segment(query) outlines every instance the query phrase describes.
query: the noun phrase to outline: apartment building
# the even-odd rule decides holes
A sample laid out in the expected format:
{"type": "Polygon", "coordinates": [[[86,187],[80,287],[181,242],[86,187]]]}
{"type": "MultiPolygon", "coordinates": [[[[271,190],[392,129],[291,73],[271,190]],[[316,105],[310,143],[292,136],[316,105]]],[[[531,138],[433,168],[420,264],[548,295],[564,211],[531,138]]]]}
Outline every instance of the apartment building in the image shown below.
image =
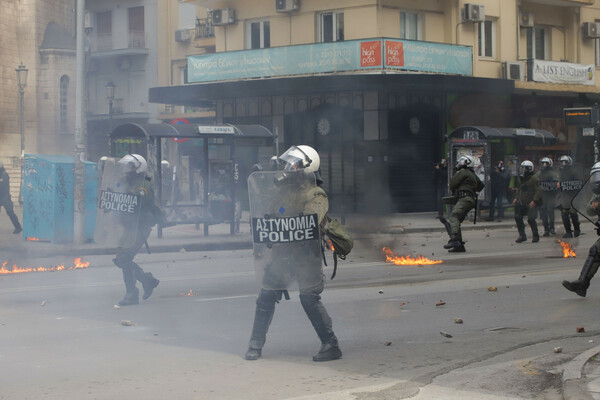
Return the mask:
{"type": "MultiPolygon", "coordinates": [[[[551,133],[556,142],[505,150],[519,157],[570,154],[586,167],[593,161],[594,133],[587,129],[564,126],[563,108],[591,105],[599,100],[598,68],[600,64],[599,35],[600,4],[593,0],[354,0],[323,1],[317,0],[233,0],[225,1],[189,0],[184,2],[210,9],[209,20],[215,27],[215,53],[187,56],[187,83],[150,89],[150,101],[174,107],[200,107],[212,101],[218,123],[260,123],[277,133],[282,148],[292,144],[310,144],[320,151],[322,168],[333,210],[396,212],[434,210],[435,186],[431,179],[431,165],[448,154],[446,135],[463,126],[540,129],[551,133]]],[[[486,155],[494,162],[495,154],[486,155]]]]}

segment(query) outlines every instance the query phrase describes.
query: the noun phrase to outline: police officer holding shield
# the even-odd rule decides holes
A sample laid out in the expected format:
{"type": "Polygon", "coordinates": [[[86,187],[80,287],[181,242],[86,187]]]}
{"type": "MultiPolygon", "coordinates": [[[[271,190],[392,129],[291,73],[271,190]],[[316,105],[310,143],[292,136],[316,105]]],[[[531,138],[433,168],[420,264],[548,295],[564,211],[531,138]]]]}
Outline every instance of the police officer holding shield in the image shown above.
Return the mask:
{"type": "Polygon", "coordinates": [[[152,183],[146,178],[147,166],[146,160],[139,154],[130,154],[125,156],[118,161],[108,158],[104,164],[94,238],[96,242],[118,246],[118,252],[112,261],[117,267],[121,268],[126,290],[125,296],[118,302],[119,306],[135,305],[139,303],[139,292],[136,286],[136,281],[141,281],[144,291],[142,299],[149,298],[160,281],[153,277],[152,273],[145,273],[141,267],[132,260],[146,242],[153,226],[158,222],[155,214],[154,191],[152,183]]]}
{"type": "Polygon", "coordinates": [[[571,201],[581,188],[583,183],[583,175],[579,167],[574,165],[571,157],[565,155],[560,157],[559,162],[560,196],[561,215],[565,231],[563,238],[570,238],[577,237],[581,234],[579,217],[576,211],[571,207],[571,201]],[[571,221],[573,228],[571,227],[571,221]]]}
{"type": "MultiPolygon", "coordinates": [[[[574,281],[563,280],[562,284],[566,289],[573,292],[582,297],[586,296],[591,280],[599,269],[600,265],[600,238],[590,247],[587,259],[585,261],[578,279],[574,281]]],[[[592,192],[593,192],[587,205],[586,211],[589,216],[596,217],[600,217],[600,162],[594,164],[590,172],[590,178],[586,186],[590,186],[592,192]]],[[[600,235],[600,225],[598,221],[595,223],[598,235],[600,235]]],[[[583,190],[576,196],[579,197],[581,193],[586,193],[583,190]]]]}
{"type": "Polygon", "coordinates": [[[542,204],[540,208],[540,213],[544,229],[543,237],[547,237],[556,234],[555,229],[555,213],[557,192],[559,185],[558,176],[553,167],[553,163],[552,159],[548,157],[545,157],[540,160],[541,169],[539,173],[540,182],[542,193],[542,204]]]}
{"type": "Polygon", "coordinates": [[[515,242],[521,243],[527,240],[523,218],[527,215],[527,220],[532,232],[532,243],[539,242],[539,234],[536,220],[537,216],[537,210],[542,201],[542,193],[539,179],[534,173],[534,165],[530,160],[526,160],[521,163],[520,168],[519,184],[516,190],[516,196],[513,202],[515,209],[515,214],[514,218],[516,223],[519,235],[515,242]]]}
{"type": "Polygon", "coordinates": [[[301,304],[321,342],[321,346],[313,361],[328,361],[341,358],[342,354],[332,327],[332,321],[321,300],[321,294],[324,288],[324,277],[321,260],[321,243],[319,235],[319,227],[328,209],[328,200],[325,191],[316,184],[322,182],[318,173],[320,162],[319,154],[312,147],[302,145],[291,147],[278,158],[280,171],[256,171],[249,176],[248,183],[254,247],[255,267],[261,287],[257,300],[253,327],[245,360],[255,360],[262,356],[262,351],[275,310],[275,306],[284,296],[289,299],[287,289],[294,281],[298,284],[301,304]]]}

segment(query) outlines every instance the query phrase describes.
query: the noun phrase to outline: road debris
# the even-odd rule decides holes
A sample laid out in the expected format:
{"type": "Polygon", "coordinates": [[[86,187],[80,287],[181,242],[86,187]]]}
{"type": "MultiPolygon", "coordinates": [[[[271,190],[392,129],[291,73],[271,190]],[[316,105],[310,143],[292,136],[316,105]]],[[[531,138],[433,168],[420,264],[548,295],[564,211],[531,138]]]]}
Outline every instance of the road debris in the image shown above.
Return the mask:
{"type": "Polygon", "coordinates": [[[555,347],[554,349],[554,353],[562,353],[562,349],[563,351],[562,347],[555,347]]]}
{"type": "Polygon", "coordinates": [[[41,305],[43,308],[46,304],[46,300],[43,300],[41,304],[41,305]]]}
{"type": "Polygon", "coordinates": [[[582,326],[580,326],[576,328],[576,332],[579,333],[583,333],[585,332],[585,328],[582,326]]]}
{"type": "Polygon", "coordinates": [[[382,294],[384,293],[383,290],[378,290],[380,291],[377,293],[382,294]]]}
{"type": "Polygon", "coordinates": [[[440,301],[436,303],[436,306],[442,306],[446,304],[444,301],[440,300],[440,301]]]}
{"type": "Polygon", "coordinates": [[[128,320],[122,320],[121,323],[122,326],[133,326],[135,325],[132,321],[128,320]]]}
{"type": "Polygon", "coordinates": [[[451,338],[454,337],[450,334],[446,332],[442,331],[440,331],[440,334],[445,337],[447,338],[451,338]]]}
{"type": "Polygon", "coordinates": [[[385,346],[389,346],[393,343],[391,342],[387,341],[389,342],[385,342],[384,344],[385,346]]]}
{"type": "Polygon", "coordinates": [[[497,292],[498,289],[496,288],[498,287],[490,286],[488,288],[489,293],[490,292],[497,292]]]}
{"type": "Polygon", "coordinates": [[[463,324],[463,322],[462,318],[454,318],[454,323],[459,324],[463,324]]]}

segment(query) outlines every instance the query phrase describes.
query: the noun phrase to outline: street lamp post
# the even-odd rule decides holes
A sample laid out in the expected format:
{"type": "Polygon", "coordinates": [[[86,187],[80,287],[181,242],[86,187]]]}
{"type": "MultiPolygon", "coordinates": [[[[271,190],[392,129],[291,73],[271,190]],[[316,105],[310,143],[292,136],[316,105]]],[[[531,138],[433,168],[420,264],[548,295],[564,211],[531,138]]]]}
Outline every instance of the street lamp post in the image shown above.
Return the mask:
{"type": "Polygon", "coordinates": [[[23,184],[24,152],[25,147],[24,124],[24,90],[26,86],[27,82],[28,69],[21,62],[17,69],[15,70],[17,74],[17,81],[19,90],[20,100],[20,105],[19,109],[20,115],[20,134],[21,156],[21,174],[19,194],[19,202],[22,203],[22,188],[23,184]]]}

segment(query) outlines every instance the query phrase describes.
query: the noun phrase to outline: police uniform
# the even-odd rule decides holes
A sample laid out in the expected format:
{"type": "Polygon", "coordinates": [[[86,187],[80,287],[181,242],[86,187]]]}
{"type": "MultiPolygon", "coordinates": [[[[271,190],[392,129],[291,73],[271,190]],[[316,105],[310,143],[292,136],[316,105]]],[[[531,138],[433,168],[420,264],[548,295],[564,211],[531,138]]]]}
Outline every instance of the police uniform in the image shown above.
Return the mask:
{"type": "Polygon", "coordinates": [[[535,174],[526,174],[520,179],[516,194],[515,205],[515,220],[519,234],[519,238],[515,241],[519,243],[526,240],[525,228],[523,218],[527,215],[527,221],[531,228],[532,232],[532,242],[539,242],[539,234],[536,220],[537,216],[537,208],[542,202],[542,192],[539,177],[535,174]],[[530,206],[531,202],[536,204],[532,207],[530,206]]]}
{"type": "Polygon", "coordinates": [[[552,167],[543,167],[539,174],[540,182],[542,193],[542,203],[540,207],[540,212],[544,230],[543,236],[548,236],[551,234],[555,234],[555,209],[557,206],[557,194],[559,181],[558,178],[558,174],[554,171],[552,167]]]}
{"type": "Polygon", "coordinates": [[[119,303],[119,305],[133,305],[139,303],[139,292],[136,286],[136,281],[141,281],[145,293],[141,296],[144,300],[150,297],[154,289],[158,285],[159,280],[153,277],[152,273],[145,273],[141,267],[132,260],[146,242],[150,234],[152,227],[157,223],[153,208],[155,199],[153,185],[148,179],[138,176],[132,184],[132,193],[141,193],[141,204],[138,228],[136,234],[136,238],[134,244],[128,248],[119,247],[116,256],[112,261],[117,267],[122,268],[123,278],[126,288],[126,295],[119,303]]]}
{"type": "Polygon", "coordinates": [[[560,184],[560,201],[562,221],[565,229],[565,234],[563,238],[579,237],[580,233],[580,223],[577,211],[572,208],[571,201],[581,188],[583,183],[583,175],[580,169],[573,165],[562,167],[559,172],[560,184]]]}
{"type": "Polygon", "coordinates": [[[477,193],[483,189],[484,185],[471,168],[466,167],[458,170],[455,175],[451,178],[449,186],[451,192],[456,193],[458,197],[458,201],[453,207],[448,220],[450,226],[451,236],[450,241],[444,247],[448,249],[452,252],[465,252],[462,238],[461,225],[470,210],[475,209],[477,198],[477,193]]]}
{"type": "MultiPolygon", "coordinates": [[[[574,292],[580,296],[585,297],[591,281],[598,270],[600,266],[600,238],[590,247],[587,259],[585,261],[578,280],[570,282],[565,280],[561,283],[567,290],[574,292]]],[[[592,208],[592,203],[596,202],[600,202],[600,195],[594,194],[588,204],[586,211],[588,215],[593,216],[600,217],[600,207],[592,208]]]]}
{"type": "Polygon", "coordinates": [[[20,224],[17,216],[14,211],[13,203],[11,199],[10,191],[10,187],[9,176],[5,170],[2,164],[0,164],[0,207],[4,207],[4,208],[12,223],[14,227],[13,233],[16,234],[22,232],[22,228],[20,224]]]}

